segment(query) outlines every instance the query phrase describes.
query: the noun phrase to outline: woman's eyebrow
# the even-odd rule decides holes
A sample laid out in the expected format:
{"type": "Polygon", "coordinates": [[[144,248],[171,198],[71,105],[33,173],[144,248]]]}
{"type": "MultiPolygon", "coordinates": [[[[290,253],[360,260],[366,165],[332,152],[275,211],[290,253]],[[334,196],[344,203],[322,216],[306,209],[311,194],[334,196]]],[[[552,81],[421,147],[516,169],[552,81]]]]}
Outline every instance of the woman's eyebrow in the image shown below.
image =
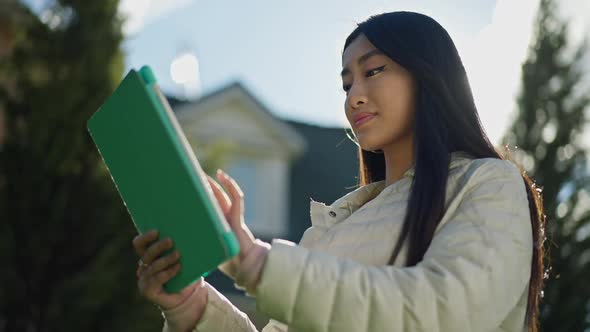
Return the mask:
{"type": "MultiPolygon", "coordinates": [[[[366,61],[369,58],[375,55],[381,55],[385,54],[380,50],[378,49],[374,49],[370,51],[363,55],[358,58],[357,62],[359,65],[366,61]]],[[[345,66],[340,75],[342,76],[346,75],[350,73],[350,70],[345,66]]]]}

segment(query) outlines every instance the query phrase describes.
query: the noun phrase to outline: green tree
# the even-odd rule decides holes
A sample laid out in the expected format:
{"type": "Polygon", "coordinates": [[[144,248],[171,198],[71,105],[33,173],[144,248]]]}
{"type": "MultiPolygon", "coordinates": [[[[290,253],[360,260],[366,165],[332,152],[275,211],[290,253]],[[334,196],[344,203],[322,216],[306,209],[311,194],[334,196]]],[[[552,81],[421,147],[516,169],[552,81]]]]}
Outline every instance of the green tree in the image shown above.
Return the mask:
{"type": "Polygon", "coordinates": [[[545,246],[548,260],[544,294],[541,306],[541,330],[546,331],[581,331],[590,328],[590,284],[587,279],[590,274],[590,196],[588,192],[587,152],[583,146],[582,135],[585,124],[585,113],[590,103],[588,91],[583,91],[583,57],[586,51],[586,41],[579,45],[571,45],[568,35],[568,24],[557,15],[557,4],[552,0],[542,0],[537,14],[535,32],[527,59],[523,65],[521,90],[517,100],[518,107],[516,119],[502,143],[515,148],[511,156],[521,163],[542,189],[547,223],[545,246]]]}
{"type": "Polygon", "coordinates": [[[3,2],[0,6],[11,6],[6,12],[20,17],[18,24],[11,27],[16,37],[10,54],[0,60],[0,111],[4,111],[5,133],[0,152],[0,259],[2,266],[0,277],[0,330],[15,331],[157,331],[161,329],[162,318],[158,310],[138,296],[135,278],[136,259],[131,241],[136,232],[128,214],[86,130],[86,122],[113,90],[122,77],[123,67],[121,20],[117,15],[118,0],[87,1],[77,0],[44,1],[46,9],[34,13],[22,1],[3,2]]]}

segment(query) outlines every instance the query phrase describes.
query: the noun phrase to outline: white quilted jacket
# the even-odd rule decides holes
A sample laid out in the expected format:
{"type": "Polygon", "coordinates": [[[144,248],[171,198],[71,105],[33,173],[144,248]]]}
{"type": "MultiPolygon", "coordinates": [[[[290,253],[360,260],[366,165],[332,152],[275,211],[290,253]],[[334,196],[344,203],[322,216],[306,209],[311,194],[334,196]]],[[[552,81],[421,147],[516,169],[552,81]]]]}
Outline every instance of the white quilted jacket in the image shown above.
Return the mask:
{"type": "MultiPolygon", "coordinates": [[[[256,307],[271,319],[261,332],[308,331],[320,332],[403,331],[457,332],[472,331],[525,331],[525,316],[532,255],[532,233],[525,185],[517,167],[509,161],[488,158],[474,159],[462,152],[453,152],[451,158],[446,199],[446,210],[422,262],[412,267],[403,267],[408,243],[406,241],[393,267],[386,265],[401,229],[414,170],[410,168],[400,180],[384,188],[385,181],[375,182],[352,191],[329,205],[311,200],[311,227],[306,230],[299,244],[280,239],[274,239],[257,288],[256,307]]],[[[195,332],[234,331],[253,332],[257,330],[245,314],[235,307],[221,294],[209,286],[209,302],[195,332]]]]}

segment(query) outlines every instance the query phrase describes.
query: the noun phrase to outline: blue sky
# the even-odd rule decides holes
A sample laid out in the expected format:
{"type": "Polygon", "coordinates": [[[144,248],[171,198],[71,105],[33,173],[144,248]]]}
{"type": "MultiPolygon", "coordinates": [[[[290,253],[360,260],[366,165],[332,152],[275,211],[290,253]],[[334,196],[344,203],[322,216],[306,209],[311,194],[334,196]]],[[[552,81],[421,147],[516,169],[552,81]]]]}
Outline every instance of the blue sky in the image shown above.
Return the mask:
{"type": "MultiPolygon", "coordinates": [[[[341,89],[339,73],[341,69],[341,49],[345,38],[355,25],[372,14],[396,10],[410,10],[422,12],[432,16],[445,26],[455,41],[460,51],[471,46],[484,28],[492,23],[496,0],[470,1],[466,0],[444,1],[293,1],[289,2],[267,1],[195,1],[177,0],[177,7],[170,3],[159,15],[142,7],[138,14],[131,11],[132,18],[143,15],[146,21],[142,27],[137,18],[125,44],[128,68],[151,64],[163,87],[168,93],[183,94],[183,88],[172,81],[170,74],[170,65],[174,58],[184,51],[193,52],[199,60],[201,93],[206,93],[219,88],[232,80],[240,80],[278,116],[329,126],[346,126],[343,110],[344,94],[341,89]]],[[[133,0],[126,0],[135,3],[146,4],[133,0]]]]}
{"type": "MultiPolygon", "coordinates": [[[[278,116],[325,126],[348,126],[343,111],[344,97],[340,78],[342,46],[346,37],[354,28],[355,24],[375,14],[387,11],[402,10],[418,11],[433,17],[445,27],[453,38],[465,65],[482,122],[492,141],[497,144],[511,121],[515,107],[514,101],[520,82],[520,66],[526,55],[534,16],[539,0],[388,0],[273,1],[183,0],[121,0],[120,11],[127,16],[125,49],[127,70],[147,64],[153,68],[163,88],[168,94],[181,95],[186,93],[193,98],[220,88],[232,81],[239,80],[278,116]],[[170,72],[172,61],[185,52],[193,54],[198,61],[199,70],[191,75],[198,78],[199,84],[188,90],[173,81],[170,72]]],[[[582,36],[589,26],[590,1],[584,0],[558,0],[564,14],[574,25],[574,37],[582,36]]],[[[24,0],[40,14],[55,0],[24,0]]]]}

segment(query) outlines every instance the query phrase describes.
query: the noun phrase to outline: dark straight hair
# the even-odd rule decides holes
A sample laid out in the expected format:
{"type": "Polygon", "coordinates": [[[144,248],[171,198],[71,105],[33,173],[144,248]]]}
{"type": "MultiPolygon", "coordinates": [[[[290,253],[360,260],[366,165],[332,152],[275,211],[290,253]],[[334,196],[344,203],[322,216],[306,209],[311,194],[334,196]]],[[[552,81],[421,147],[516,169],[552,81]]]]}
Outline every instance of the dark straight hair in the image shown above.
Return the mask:
{"type": "MultiPolygon", "coordinates": [[[[421,261],[432,240],[434,232],[444,213],[446,186],[451,152],[464,151],[477,158],[489,158],[506,159],[491,144],[481,124],[464,67],[455,45],[446,30],[432,18],[419,13],[400,11],[374,15],[359,24],[346,39],[344,50],[361,33],[376,47],[412,74],[416,82],[414,133],[413,149],[414,153],[414,176],[403,226],[388,264],[393,264],[406,238],[410,241],[405,264],[412,267],[421,261]]],[[[518,163],[527,192],[534,245],[525,322],[530,332],[538,331],[539,307],[543,285],[544,262],[545,222],[541,193],[518,163]]],[[[385,162],[383,154],[363,150],[359,145],[358,151],[359,163],[359,186],[385,179],[385,162]]]]}

